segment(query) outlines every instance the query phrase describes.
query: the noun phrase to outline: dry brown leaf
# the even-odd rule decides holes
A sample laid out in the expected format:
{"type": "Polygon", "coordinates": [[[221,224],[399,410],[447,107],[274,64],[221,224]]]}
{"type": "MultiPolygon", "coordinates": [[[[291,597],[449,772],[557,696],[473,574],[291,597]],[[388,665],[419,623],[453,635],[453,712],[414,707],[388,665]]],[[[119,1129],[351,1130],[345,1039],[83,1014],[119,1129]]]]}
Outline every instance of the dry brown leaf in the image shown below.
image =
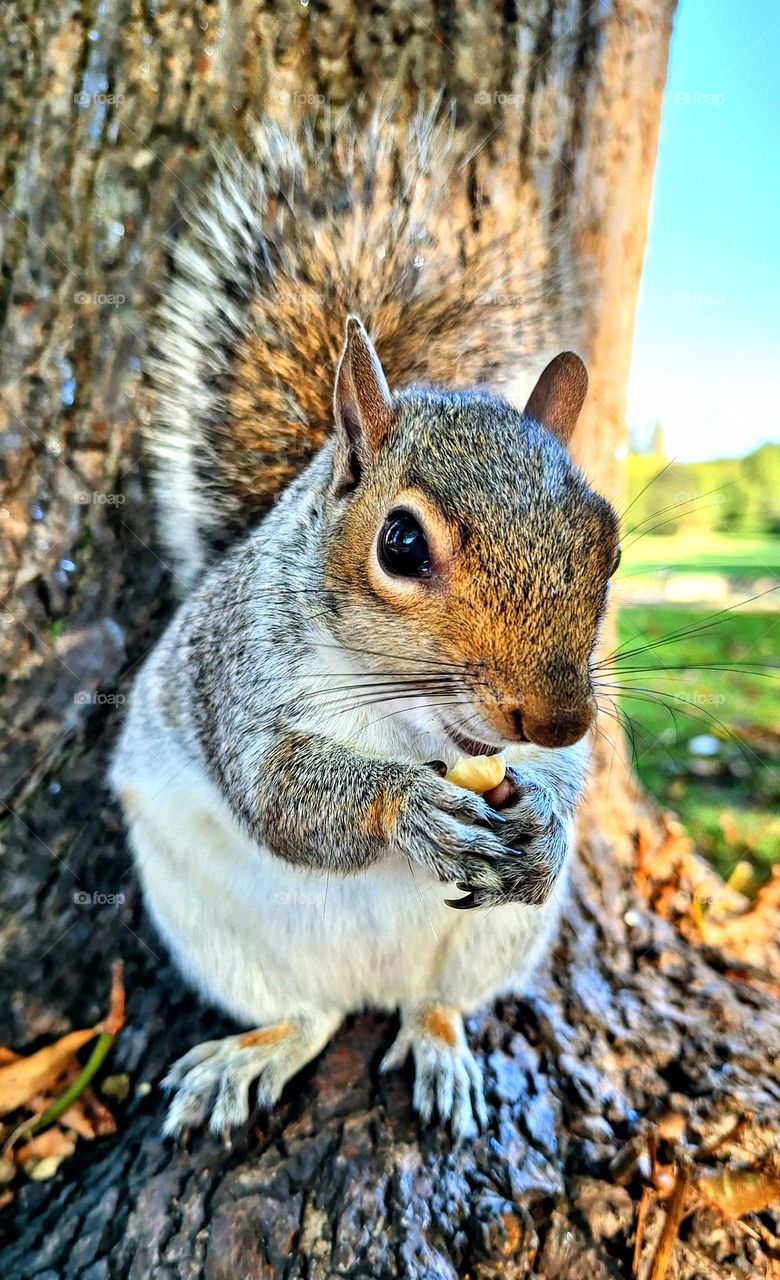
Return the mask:
{"type": "Polygon", "coordinates": [[[649,906],[661,917],[674,923],[691,943],[702,943],[719,951],[736,971],[741,964],[770,979],[780,977],[780,867],[773,868],[771,880],[759,890],[752,902],[732,884],[726,884],[695,850],[693,843],[673,816],[664,815],[664,832],[659,839],[657,829],[648,824],[640,824],[637,834],[636,886],[649,906]]]}
{"type": "Polygon", "coordinates": [[[770,881],[761,887],[750,907],[738,914],[715,920],[709,913],[701,931],[703,940],[737,963],[741,961],[758,970],[762,970],[772,977],[780,977],[780,866],[774,866],[770,881]]]}
{"type": "Polygon", "coordinates": [[[26,1165],[29,1160],[34,1159],[55,1158],[60,1161],[71,1155],[75,1149],[76,1137],[71,1134],[66,1134],[57,1124],[36,1135],[14,1152],[15,1158],[20,1165],[26,1165]]]}
{"type": "Polygon", "coordinates": [[[20,1057],[0,1067],[0,1115],[5,1115],[26,1105],[36,1094],[52,1091],[66,1072],[75,1053],[99,1033],[99,1026],[69,1033],[59,1040],[26,1057],[20,1057]]]}
{"type": "Polygon", "coordinates": [[[638,1208],[632,1273],[636,1278],[640,1273],[647,1218],[651,1205],[663,1201],[666,1205],[666,1215],[650,1261],[647,1280],[665,1280],[674,1256],[680,1224],[686,1214],[700,1207],[716,1210],[727,1221],[738,1225],[755,1238],[770,1246],[769,1259],[774,1255],[776,1241],[756,1218],[751,1226],[741,1221],[746,1214],[757,1214],[780,1206],[780,1156],[772,1147],[750,1165],[721,1165],[716,1168],[702,1167],[698,1161],[711,1157],[722,1148],[738,1145],[748,1151],[757,1135],[751,1114],[746,1113],[735,1118],[720,1133],[684,1154],[676,1154],[672,1164],[661,1164],[656,1154],[659,1135],[674,1143],[679,1131],[681,1117],[671,1111],[657,1127],[650,1129],[646,1136],[652,1186],[645,1186],[638,1208]]]}
{"type": "MultiPolygon", "coordinates": [[[[87,1087],[82,1095],[76,1099],[60,1117],[58,1122],[65,1128],[73,1131],[79,1136],[87,1140],[92,1140],[96,1137],[105,1136],[116,1132],[116,1123],[112,1114],[96,1095],[93,1089],[87,1087]]],[[[26,1107],[33,1120],[38,1120],[50,1106],[53,1100],[52,1094],[37,1094],[27,1102],[26,1107]]],[[[59,1082],[60,1091],[67,1089],[78,1076],[81,1069],[78,1059],[74,1057],[59,1082]]]]}
{"type": "Polygon", "coordinates": [[[88,1089],[60,1116],[59,1123],[65,1128],[74,1130],[79,1136],[88,1140],[116,1133],[117,1127],[114,1116],[95,1094],[93,1090],[88,1089]]]}
{"type": "Polygon", "coordinates": [[[700,1173],[696,1180],[697,1190],[703,1199],[729,1218],[739,1218],[749,1213],[759,1213],[780,1204],[780,1171],[748,1169],[735,1170],[726,1168],[700,1173]]]}
{"type": "Polygon", "coordinates": [[[98,1029],[106,1034],[116,1037],[124,1025],[125,1017],[126,995],[124,984],[124,969],[122,960],[117,960],[112,964],[109,1003],[109,1011],[103,1022],[98,1029]]]}

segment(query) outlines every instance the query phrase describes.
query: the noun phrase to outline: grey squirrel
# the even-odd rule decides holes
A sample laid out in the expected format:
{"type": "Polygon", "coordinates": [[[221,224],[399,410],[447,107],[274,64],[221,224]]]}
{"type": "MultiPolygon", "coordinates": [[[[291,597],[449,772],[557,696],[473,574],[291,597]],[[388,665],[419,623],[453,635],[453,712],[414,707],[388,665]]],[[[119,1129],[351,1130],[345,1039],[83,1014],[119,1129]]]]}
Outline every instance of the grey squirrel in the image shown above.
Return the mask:
{"type": "Polygon", "coordinates": [[[414,1105],[425,1120],[436,1111],[460,1138],[486,1119],[480,1069],[466,1041],[461,1015],[499,993],[523,989],[556,924],[595,712],[589,665],[618,554],[618,521],[609,503],[593,492],[565,452],[587,389],[580,358],[565,352],[544,368],[523,414],[488,390],[442,390],[439,383],[499,384],[511,375],[515,354],[541,346],[541,322],[518,295],[506,316],[478,304],[508,245],[470,248],[452,224],[446,193],[452,138],[431,116],[392,135],[381,129],[331,139],[329,154],[270,125],[257,131],[253,155],[228,154],[189,235],[179,244],[155,339],[157,495],[162,532],[185,599],[136,679],[111,772],[150,911],[186,977],[209,999],[253,1029],[193,1048],[169,1071],[168,1134],[207,1120],[218,1133],[246,1120],[254,1083],[260,1105],[271,1106],[288,1080],[321,1050],[347,1014],[368,1006],[401,1013],[401,1027],[383,1067],[415,1057],[414,1105]],[[461,758],[502,752],[509,765],[505,781],[482,797],[442,776],[461,758]]]}

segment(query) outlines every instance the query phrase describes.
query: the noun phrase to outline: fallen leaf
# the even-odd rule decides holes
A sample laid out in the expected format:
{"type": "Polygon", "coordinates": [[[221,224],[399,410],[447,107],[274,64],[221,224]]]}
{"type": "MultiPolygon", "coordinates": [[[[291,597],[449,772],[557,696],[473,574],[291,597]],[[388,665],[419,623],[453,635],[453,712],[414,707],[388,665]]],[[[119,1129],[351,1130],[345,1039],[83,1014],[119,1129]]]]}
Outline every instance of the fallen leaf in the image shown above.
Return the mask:
{"type": "Polygon", "coordinates": [[[88,1090],[61,1114],[59,1122],[62,1126],[74,1130],[79,1136],[88,1140],[116,1133],[116,1122],[110,1111],[101,1103],[92,1089],[88,1090]]]}
{"type": "Polygon", "coordinates": [[[25,1167],[32,1158],[38,1160],[56,1158],[60,1162],[72,1154],[75,1149],[76,1141],[75,1136],[67,1134],[57,1126],[52,1127],[36,1135],[18,1149],[15,1153],[18,1163],[25,1167]]]}
{"type": "Polygon", "coordinates": [[[5,1115],[26,1105],[36,1094],[44,1091],[51,1092],[65,1073],[75,1053],[98,1034],[101,1028],[99,1026],[69,1033],[56,1042],[27,1057],[22,1056],[0,1067],[0,1115],[5,1115]]]}
{"type": "Polygon", "coordinates": [[[780,1171],[748,1169],[737,1170],[723,1168],[700,1174],[697,1178],[697,1189],[703,1199],[718,1209],[728,1218],[739,1218],[749,1213],[759,1213],[780,1204],[780,1171]]]}
{"type": "Polygon", "coordinates": [[[123,965],[121,961],[115,961],[112,966],[109,1005],[109,1011],[99,1029],[104,1033],[115,1037],[123,1027],[125,1019],[125,1006],[126,996],[123,978],[123,965]]]}

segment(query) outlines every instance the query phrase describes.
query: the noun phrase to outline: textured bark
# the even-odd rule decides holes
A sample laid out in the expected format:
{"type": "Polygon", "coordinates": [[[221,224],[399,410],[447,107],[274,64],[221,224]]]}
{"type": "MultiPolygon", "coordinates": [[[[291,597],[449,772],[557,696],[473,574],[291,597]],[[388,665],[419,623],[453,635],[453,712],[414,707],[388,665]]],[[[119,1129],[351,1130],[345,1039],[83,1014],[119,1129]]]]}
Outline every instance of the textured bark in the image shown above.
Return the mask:
{"type": "MultiPolygon", "coordinates": [[[[562,327],[575,323],[594,387],[577,447],[592,476],[613,495],[620,488],[614,455],[623,438],[623,401],[673,0],[511,3],[350,5],[344,2],[187,4],[184,0],[18,0],[1,11],[3,108],[3,400],[2,592],[4,844],[2,1042],[24,1050],[99,1017],[112,957],[124,956],[130,1002],[111,1068],[129,1073],[132,1089],[115,1137],[79,1147],[50,1182],[24,1182],[4,1212],[6,1277],[417,1277],[628,1276],[642,1170],[615,1171],[643,1123],[672,1110],[687,1116],[691,1134],[704,1139],[748,1107],[770,1142],[777,1126],[778,1086],[771,1069],[780,1036],[778,1009],[754,965],[748,982],[714,946],[705,952],[647,904],[657,887],[637,878],[637,853],[661,836],[608,752],[595,783],[563,937],[533,996],[474,1019],[472,1037],[485,1058],[491,1127],[473,1146],[454,1151],[443,1133],[421,1131],[410,1110],[410,1077],[378,1078],[376,1066],[394,1028],[371,1014],[352,1020],[268,1117],[259,1115],[229,1150],[198,1134],[185,1150],[159,1139],[163,1100],[155,1086],[171,1057],[229,1024],[197,1004],[173,971],[143,913],[104,772],[128,683],[171,610],[166,573],[154,546],[138,423],[145,410],[138,376],[146,322],[164,265],[164,239],[202,188],[214,135],[243,136],[254,114],[371,108],[381,94],[408,110],[421,88],[444,84],[457,103],[459,126],[489,140],[463,171],[463,197],[484,189],[493,218],[530,210],[552,277],[576,282],[559,300],[562,327]],[[119,907],[79,904],[78,894],[124,894],[119,907]]],[[[750,1237],[701,1210],[688,1220],[675,1258],[679,1276],[758,1273],[750,1237]]],[[[654,1209],[648,1222],[651,1242],[664,1216],[654,1209]]]]}

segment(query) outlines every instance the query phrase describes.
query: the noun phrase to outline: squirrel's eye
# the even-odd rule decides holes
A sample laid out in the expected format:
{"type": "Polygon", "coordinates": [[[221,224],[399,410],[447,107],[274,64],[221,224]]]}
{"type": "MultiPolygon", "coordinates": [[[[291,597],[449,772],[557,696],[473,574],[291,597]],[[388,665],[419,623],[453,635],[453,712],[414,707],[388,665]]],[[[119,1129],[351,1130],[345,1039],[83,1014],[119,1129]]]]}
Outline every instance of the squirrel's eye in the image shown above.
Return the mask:
{"type": "Polygon", "coordinates": [[[621,547],[618,545],[609,575],[610,579],[616,573],[621,561],[621,547]]]}
{"type": "Polygon", "coordinates": [[[379,559],[386,572],[395,576],[414,577],[426,577],[430,575],[431,568],[429,547],[424,533],[418,521],[410,513],[403,511],[394,511],[388,516],[380,534],[378,546],[379,559]]]}

